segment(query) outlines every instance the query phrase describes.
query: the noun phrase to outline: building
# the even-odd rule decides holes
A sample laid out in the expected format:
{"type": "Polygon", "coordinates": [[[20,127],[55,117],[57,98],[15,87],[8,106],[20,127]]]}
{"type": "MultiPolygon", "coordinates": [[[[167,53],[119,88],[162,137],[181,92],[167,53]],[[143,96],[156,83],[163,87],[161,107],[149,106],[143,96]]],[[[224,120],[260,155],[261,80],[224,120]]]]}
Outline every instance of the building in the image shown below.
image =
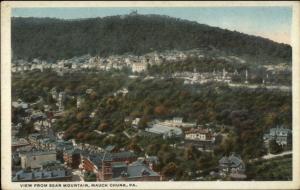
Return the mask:
{"type": "Polygon", "coordinates": [[[28,109],[29,106],[28,103],[26,103],[19,99],[18,101],[14,101],[12,102],[12,106],[13,108],[17,108],[28,109]]]}
{"type": "Polygon", "coordinates": [[[212,149],[215,139],[214,135],[211,130],[202,128],[194,128],[185,132],[185,142],[187,143],[191,143],[194,145],[203,149],[212,149]]]}
{"type": "Polygon", "coordinates": [[[289,129],[282,126],[277,126],[275,127],[270,129],[269,132],[269,133],[264,134],[264,136],[263,138],[265,142],[269,142],[271,140],[276,140],[276,141],[279,145],[284,146],[291,145],[292,143],[292,130],[289,129]]]}
{"type": "Polygon", "coordinates": [[[66,97],[66,96],[65,92],[60,92],[58,98],[58,103],[59,111],[63,111],[64,109],[64,104],[66,97]]]}
{"type": "Polygon", "coordinates": [[[113,162],[125,162],[130,163],[136,160],[137,158],[137,157],[135,153],[130,151],[123,151],[119,152],[115,152],[111,153],[111,157],[113,162]]]}
{"type": "Polygon", "coordinates": [[[185,139],[189,140],[202,141],[207,141],[207,140],[211,141],[213,140],[213,136],[210,130],[209,129],[197,128],[195,129],[190,129],[190,130],[185,132],[185,139]]]}
{"type": "Polygon", "coordinates": [[[132,122],[132,127],[134,128],[138,128],[139,123],[141,119],[139,118],[135,118],[132,122]]]}
{"type": "Polygon", "coordinates": [[[151,123],[149,127],[144,130],[147,132],[156,134],[164,136],[163,137],[163,138],[178,137],[182,137],[183,134],[182,129],[178,128],[179,127],[174,127],[166,123],[162,122],[153,122],[155,123],[151,123]]]}
{"type": "Polygon", "coordinates": [[[32,133],[34,134],[30,134],[28,137],[28,139],[30,143],[31,144],[36,147],[39,147],[39,139],[42,139],[42,135],[38,133],[32,133]]]}
{"type": "Polygon", "coordinates": [[[107,152],[93,153],[82,153],[81,158],[81,163],[79,167],[84,171],[82,172],[91,172],[96,174],[98,182],[99,181],[104,181],[112,179],[112,163],[119,162],[130,163],[136,160],[137,156],[132,152],[128,151],[122,151],[124,152],[119,152],[111,153],[107,152]]]}
{"type": "Polygon", "coordinates": [[[28,168],[33,169],[42,167],[42,163],[46,161],[56,161],[56,151],[31,151],[29,152],[20,154],[21,162],[21,166],[23,169],[27,169],[28,168]]]}
{"type": "Polygon", "coordinates": [[[63,155],[64,163],[68,166],[73,169],[78,169],[81,162],[81,153],[79,149],[72,149],[64,151],[63,155]]]}
{"type": "Polygon", "coordinates": [[[95,154],[88,154],[90,153],[84,154],[82,156],[82,161],[79,167],[79,168],[83,170],[83,172],[88,172],[95,173],[96,175],[97,181],[104,181],[112,178],[111,164],[112,160],[111,155],[110,153],[103,152],[105,153],[95,154]]]}
{"type": "Polygon", "coordinates": [[[12,151],[14,151],[19,148],[21,147],[25,147],[30,145],[30,144],[26,139],[22,138],[16,139],[17,138],[12,138],[12,142],[11,147],[12,147],[12,151]]]}
{"type": "Polygon", "coordinates": [[[78,110],[82,105],[83,101],[83,98],[81,97],[77,97],[76,102],[76,106],[78,110]]]}
{"type": "Polygon", "coordinates": [[[111,167],[112,167],[112,181],[160,181],[160,175],[148,167],[143,163],[138,161],[137,161],[130,164],[127,164],[123,162],[119,162],[113,163],[111,167]]]}
{"type": "Polygon", "coordinates": [[[24,169],[17,172],[15,176],[13,177],[12,181],[15,182],[22,182],[41,181],[71,181],[72,179],[72,175],[71,171],[65,168],[60,162],[54,161],[49,161],[42,163],[42,164],[41,168],[32,170],[28,169],[24,170],[24,169]]]}
{"type": "Polygon", "coordinates": [[[171,120],[166,120],[162,122],[160,122],[161,124],[172,127],[188,128],[191,128],[196,127],[196,123],[194,122],[183,122],[183,118],[179,117],[175,117],[171,120]]]}
{"type": "Polygon", "coordinates": [[[51,95],[54,100],[57,100],[58,98],[58,93],[56,89],[57,88],[52,88],[50,92],[51,95]]]}
{"type": "Polygon", "coordinates": [[[128,89],[127,88],[123,88],[119,90],[114,93],[114,96],[118,96],[116,95],[120,94],[124,96],[127,94],[128,94],[128,89]]]}
{"type": "Polygon", "coordinates": [[[140,73],[146,70],[147,69],[147,65],[143,63],[133,63],[132,66],[132,72],[135,72],[140,73]]]}
{"type": "Polygon", "coordinates": [[[38,148],[42,149],[43,150],[55,150],[55,140],[54,140],[50,138],[42,138],[38,140],[38,148]]]}
{"type": "Polygon", "coordinates": [[[224,177],[228,176],[232,178],[233,179],[245,179],[246,177],[244,173],[245,171],[245,165],[243,161],[239,155],[233,153],[229,156],[223,156],[219,161],[219,172],[220,176],[224,177]]]}

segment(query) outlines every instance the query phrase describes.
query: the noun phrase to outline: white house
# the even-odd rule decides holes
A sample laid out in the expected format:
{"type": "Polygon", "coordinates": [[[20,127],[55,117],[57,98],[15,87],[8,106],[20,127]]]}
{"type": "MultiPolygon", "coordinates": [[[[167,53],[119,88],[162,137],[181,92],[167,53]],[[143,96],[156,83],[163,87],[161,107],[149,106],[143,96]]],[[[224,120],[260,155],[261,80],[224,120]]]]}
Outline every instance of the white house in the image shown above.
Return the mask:
{"type": "Polygon", "coordinates": [[[138,72],[138,73],[142,72],[146,70],[147,65],[142,63],[133,63],[132,66],[132,72],[138,72]]]}
{"type": "Polygon", "coordinates": [[[188,131],[185,132],[185,138],[186,140],[203,141],[214,141],[214,138],[212,132],[208,129],[196,128],[198,129],[192,129],[188,131]]]}

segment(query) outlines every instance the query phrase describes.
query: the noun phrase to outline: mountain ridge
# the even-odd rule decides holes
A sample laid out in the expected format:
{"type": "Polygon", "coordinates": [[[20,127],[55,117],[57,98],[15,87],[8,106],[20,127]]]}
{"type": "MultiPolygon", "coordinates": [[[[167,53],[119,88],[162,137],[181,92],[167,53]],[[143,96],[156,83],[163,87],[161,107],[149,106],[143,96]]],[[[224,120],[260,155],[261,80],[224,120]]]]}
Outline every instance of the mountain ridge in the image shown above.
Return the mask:
{"type": "Polygon", "coordinates": [[[97,55],[104,55],[131,53],[139,55],[153,51],[175,50],[184,50],[211,46],[226,52],[242,55],[251,56],[258,59],[278,59],[281,61],[291,61],[291,46],[283,43],[278,43],[268,39],[251,35],[198,23],[194,21],[190,21],[167,16],[157,15],[141,15],[137,14],[133,15],[119,15],[104,17],[65,20],[54,18],[12,17],[12,47],[14,58],[31,59],[35,58],[50,59],[64,59],[86,54],[97,55]]]}

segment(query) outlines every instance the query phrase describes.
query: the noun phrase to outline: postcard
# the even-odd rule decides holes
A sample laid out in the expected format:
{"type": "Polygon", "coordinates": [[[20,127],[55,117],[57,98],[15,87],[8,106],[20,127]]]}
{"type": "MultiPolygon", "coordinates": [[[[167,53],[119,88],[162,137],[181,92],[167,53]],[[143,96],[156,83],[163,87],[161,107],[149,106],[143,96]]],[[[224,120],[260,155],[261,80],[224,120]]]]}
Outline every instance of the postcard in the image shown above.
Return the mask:
{"type": "Polygon", "coordinates": [[[201,189],[299,189],[299,109],[299,54],[299,30],[300,2],[180,2],[176,1],[132,2],[6,2],[1,3],[1,104],[1,179],[2,189],[201,189]]]}

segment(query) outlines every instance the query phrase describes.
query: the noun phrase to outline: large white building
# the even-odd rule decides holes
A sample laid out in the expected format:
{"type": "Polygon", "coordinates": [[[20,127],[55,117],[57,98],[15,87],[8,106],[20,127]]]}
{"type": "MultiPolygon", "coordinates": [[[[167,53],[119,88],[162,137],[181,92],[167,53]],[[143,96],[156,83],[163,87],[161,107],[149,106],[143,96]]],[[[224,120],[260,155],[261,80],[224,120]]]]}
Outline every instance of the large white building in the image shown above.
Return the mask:
{"type": "Polygon", "coordinates": [[[270,129],[269,133],[264,134],[264,138],[263,136],[264,141],[268,142],[270,140],[276,140],[276,142],[280,145],[291,145],[292,143],[292,130],[284,127],[282,126],[277,126],[275,127],[270,129]]]}
{"type": "Polygon", "coordinates": [[[167,120],[160,122],[159,123],[166,126],[172,127],[187,128],[192,128],[196,127],[196,123],[192,122],[183,122],[183,118],[179,117],[175,117],[171,120],[167,120]]]}
{"type": "Polygon", "coordinates": [[[23,154],[20,154],[21,160],[21,167],[24,169],[29,168],[33,169],[34,168],[38,168],[42,167],[42,164],[47,161],[56,161],[56,151],[34,151],[23,154]]]}
{"type": "Polygon", "coordinates": [[[142,63],[133,63],[132,66],[132,72],[138,72],[139,73],[145,71],[147,67],[147,65],[142,63]]]}
{"type": "Polygon", "coordinates": [[[173,126],[175,125],[170,125],[169,123],[159,122],[153,122],[149,127],[144,130],[147,132],[148,132],[156,134],[161,135],[165,138],[176,137],[181,137],[183,134],[182,129],[178,127],[173,126]]]}
{"type": "Polygon", "coordinates": [[[196,128],[198,129],[192,129],[188,131],[185,132],[185,138],[186,140],[201,141],[214,141],[214,138],[212,132],[208,129],[196,128]]]}

